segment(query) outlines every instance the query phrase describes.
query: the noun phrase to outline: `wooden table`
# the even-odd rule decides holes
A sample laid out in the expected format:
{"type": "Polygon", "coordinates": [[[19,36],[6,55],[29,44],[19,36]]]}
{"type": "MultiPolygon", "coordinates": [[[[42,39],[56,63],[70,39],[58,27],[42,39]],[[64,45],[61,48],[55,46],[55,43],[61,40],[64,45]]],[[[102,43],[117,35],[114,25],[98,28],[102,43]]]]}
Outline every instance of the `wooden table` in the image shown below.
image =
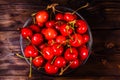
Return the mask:
{"type": "Polygon", "coordinates": [[[50,80],[100,80],[120,80],[120,0],[84,0],[86,1],[80,0],[50,0],[22,0],[0,0],[0,80],[50,80]],[[52,1],[56,2],[63,6],[70,7],[68,8],[76,9],[81,6],[87,2],[91,4],[86,8],[79,11],[78,11],[87,21],[90,26],[92,32],[93,38],[93,45],[92,52],[88,60],[85,65],[82,65],[78,70],[73,73],[66,76],[60,77],[52,77],[43,75],[34,70],[33,73],[33,77],[30,79],[28,79],[29,67],[29,66],[24,59],[19,58],[14,54],[18,53],[22,54],[21,53],[19,41],[20,32],[17,28],[21,28],[24,23],[31,13],[35,12],[35,11],[39,10],[39,6],[43,5],[47,5],[52,1]]]}

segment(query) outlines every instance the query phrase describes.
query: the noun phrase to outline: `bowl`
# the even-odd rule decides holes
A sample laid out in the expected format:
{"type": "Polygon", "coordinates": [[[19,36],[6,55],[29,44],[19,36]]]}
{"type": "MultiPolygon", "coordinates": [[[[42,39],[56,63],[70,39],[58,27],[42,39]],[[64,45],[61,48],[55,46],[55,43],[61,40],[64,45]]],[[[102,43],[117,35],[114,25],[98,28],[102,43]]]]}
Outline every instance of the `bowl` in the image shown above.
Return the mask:
{"type": "MultiPolygon", "coordinates": [[[[90,28],[90,27],[87,22],[86,22],[87,24],[88,29],[87,32],[89,35],[90,39],[88,43],[86,44],[89,52],[88,55],[88,56],[83,62],[82,60],[82,64],[77,68],[78,69],[81,65],[85,64],[89,57],[91,52],[92,44],[93,40],[92,35],[90,28]]],[[[24,49],[27,43],[26,39],[23,38],[21,34],[20,37],[20,45],[23,57],[24,56],[25,57],[24,53],[24,49]]],[[[61,6],[57,6],[56,9],[63,12],[72,12],[75,11],[71,9],[66,7],[61,6]]],[[[22,28],[27,27],[32,24],[33,20],[32,16],[31,18],[30,16],[25,22],[23,26],[24,27],[22,28]]],[[[37,68],[33,66],[31,67],[36,70],[42,74],[48,75],[45,71],[44,69],[37,70],[37,68]]],[[[68,75],[66,74],[73,73],[71,72],[77,70],[75,69],[69,69],[62,74],[64,75],[68,75]]],[[[87,21],[77,12],[74,13],[79,17],[79,19],[85,20],[84,21],[87,21]]],[[[40,9],[41,10],[45,9],[45,6],[41,6],[40,9]]],[[[26,62],[29,64],[30,64],[29,60],[25,58],[26,62]]],[[[51,76],[59,76],[58,72],[57,74],[51,76]]]]}

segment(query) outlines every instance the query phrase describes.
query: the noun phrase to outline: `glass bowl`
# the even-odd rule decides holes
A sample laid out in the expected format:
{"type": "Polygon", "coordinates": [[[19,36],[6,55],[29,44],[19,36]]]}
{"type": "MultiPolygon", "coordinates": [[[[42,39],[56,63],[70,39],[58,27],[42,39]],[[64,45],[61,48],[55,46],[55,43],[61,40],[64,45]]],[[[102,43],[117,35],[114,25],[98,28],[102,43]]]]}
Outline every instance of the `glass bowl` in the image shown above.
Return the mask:
{"type": "MultiPolygon", "coordinates": [[[[90,39],[88,43],[87,44],[88,52],[89,50],[88,57],[83,61],[82,62],[82,63],[78,68],[82,65],[85,64],[89,57],[91,52],[92,44],[93,40],[90,28],[91,27],[87,24],[88,29],[87,32],[89,35],[90,39]]],[[[24,49],[27,43],[28,42],[24,39],[23,38],[21,34],[20,36],[20,45],[22,53],[22,54],[25,58],[24,51],[24,49]]],[[[72,12],[75,10],[72,10],[72,9],[60,6],[57,6],[56,9],[63,12],[72,12]]],[[[24,27],[22,28],[27,27],[32,24],[33,20],[32,16],[31,18],[30,16],[25,22],[23,26],[24,27]]],[[[37,68],[33,66],[32,67],[32,68],[43,74],[48,75],[44,70],[44,69],[37,70],[37,68]]],[[[77,70],[75,69],[69,69],[67,70],[62,74],[65,75],[72,72],[73,71],[77,70]]],[[[86,21],[80,14],[76,12],[75,13],[79,18],[80,19],[84,20],[85,21],[86,21]]],[[[46,7],[45,6],[41,6],[40,9],[41,10],[45,9],[46,7]]],[[[25,59],[28,64],[30,64],[29,60],[27,59],[25,59]]],[[[59,76],[58,72],[57,74],[51,76],[59,76]]],[[[86,23],[87,23],[88,22],[86,22],[86,23]]]]}

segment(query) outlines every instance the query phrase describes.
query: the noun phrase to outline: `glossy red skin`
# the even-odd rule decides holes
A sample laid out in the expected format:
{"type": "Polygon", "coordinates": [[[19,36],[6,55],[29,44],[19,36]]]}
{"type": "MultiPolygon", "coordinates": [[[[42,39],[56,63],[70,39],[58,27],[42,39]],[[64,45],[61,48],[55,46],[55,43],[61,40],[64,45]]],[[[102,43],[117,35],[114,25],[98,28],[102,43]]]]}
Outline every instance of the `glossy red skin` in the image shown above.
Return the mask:
{"type": "Polygon", "coordinates": [[[30,29],[33,31],[38,33],[39,31],[40,33],[40,29],[37,25],[33,24],[34,25],[30,25],[30,29]]]}
{"type": "Polygon", "coordinates": [[[37,22],[38,23],[45,23],[48,19],[49,15],[47,11],[43,10],[42,10],[38,12],[37,13],[35,17],[37,22]]]}
{"type": "Polygon", "coordinates": [[[88,49],[84,47],[80,48],[79,50],[80,54],[79,52],[80,60],[84,61],[82,60],[85,60],[88,56],[88,49]]]}
{"type": "Polygon", "coordinates": [[[60,31],[58,30],[60,30],[60,26],[64,24],[66,22],[62,21],[56,21],[54,26],[56,30],[60,31]]]}
{"type": "Polygon", "coordinates": [[[60,46],[60,44],[56,43],[54,44],[53,44],[51,48],[52,48],[53,52],[53,53],[55,56],[59,56],[62,55],[63,50],[63,46],[60,46]],[[58,47],[59,46],[61,47],[58,47]]]}
{"type": "Polygon", "coordinates": [[[55,21],[53,20],[49,21],[48,20],[45,24],[45,26],[49,28],[53,28],[55,24],[55,21]]]}
{"type": "Polygon", "coordinates": [[[69,12],[65,12],[67,13],[64,13],[64,20],[68,22],[72,21],[76,19],[76,15],[75,17],[72,13],[69,12]]]}
{"type": "Polygon", "coordinates": [[[66,44],[66,37],[61,35],[60,35],[56,37],[56,43],[65,44],[66,44]]]}
{"type": "Polygon", "coordinates": [[[56,38],[57,34],[57,31],[53,28],[46,28],[44,34],[45,38],[48,40],[56,38]]]}
{"type": "Polygon", "coordinates": [[[39,28],[40,26],[40,28],[44,26],[44,23],[42,23],[38,22],[37,24],[39,28]]]}
{"type": "Polygon", "coordinates": [[[38,33],[36,33],[36,35],[35,33],[31,39],[32,44],[37,46],[41,44],[43,42],[43,38],[42,34],[38,33]]]}
{"type": "Polygon", "coordinates": [[[45,45],[47,44],[43,43],[39,45],[39,49],[41,50],[45,47],[47,46],[45,45]]]}
{"type": "Polygon", "coordinates": [[[38,51],[31,45],[29,45],[25,47],[24,53],[25,57],[30,58],[30,57],[34,58],[34,57],[38,56],[38,51]]]}
{"type": "Polygon", "coordinates": [[[70,67],[70,68],[74,69],[78,67],[79,67],[80,63],[81,62],[77,59],[76,59],[72,61],[71,60],[69,64],[71,64],[70,67]]]}
{"type": "Polygon", "coordinates": [[[64,54],[64,58],[68,61],[70,61],[75,60],[78,56],[78,52],[76,48],[70,48],[72,49],[68,48],[67,48],[64,54]],[[71,51],[72,51],[72,52],[71,53],[71,51]]]}
{"type": "Polygon", "coordinates": [[[45,34],[46,28],[43,28],[41,31],[42,34],[45,34]]]}
{"type": "Polygon", "coordinates": [[[76,30],[79,34],[83,34],[86,33],[87,29],[88,29],[87,26],[86,22],[83,20],[77,20],[75,26],[76,24],[77,28],[76,30]]]}
{"type": "Polygon", "coordinates": [[[88,34],[84,34],[83,37],[83,42],[84,44],[88,42],[90,39],[89,35],[88,34]]]}
{"type": "Polygon", "coordinates": [[[44,58],[42,56],[39,56],[35,57],[32,61],[33,65],[36,67],[41,67],[42,66],[44,62],[44,58]]]}
{"type": "Polygon", "coordinates": [[[21,29],[21,33],[23,38],[27,38],[27,37],[31,38],[33,34],[31,29],[30,29],[26,27],[21,29]]]}
{"type": "Polygon", "coordinates": [[[64,15],[62,13],[58,13],[55,15],[55,19],[58,20],[64,20],[64,15]]]}
{"type": "Polygon", "coordinates": [[[71,34],[72,34],[73,30],[74,29],[70,28],[71,27],[66,24],[64,24],[60,26],[60,32],[63,36],[67,36],[71,34]],[[68,28],[68,29],[67,30],[67,28],[68,28]]]}
{"type": "Polygon", "coordinates": [[[53,39],[49,39],[51,40],[48,40],[48,45],[52,46],[55,42],[53,39]]]}
{"type": "Polygon", "coordinates": [[[65,67],[66,65],[66,59],[65,61],[64,57],[60,56],[56,58],[54,62],[55,63],[53,64],[59,68],[65,67]]]}
{"type": "Polygon", "coordinates": [[[45,69],[46,73],[52,75],[57,73],[58,71],[58,67],[57,67],[49,62],[48,61],[45,65],[45,69]]]}
{"type": "Polygon", "coordinates": [[[73,34],[71,37],[70,41],[70,45],[74,47],[78,47],[82,45],[83,43],[83,37],[79,34],[73,34]]]}
{"type": "Polygon", "coordinates": [[[52,60],[54,56],[53,51],[50,46],[45,46],[47,47],[44,47],[42,51],[43,55],[43,57],[47,60],[52,60]]]}

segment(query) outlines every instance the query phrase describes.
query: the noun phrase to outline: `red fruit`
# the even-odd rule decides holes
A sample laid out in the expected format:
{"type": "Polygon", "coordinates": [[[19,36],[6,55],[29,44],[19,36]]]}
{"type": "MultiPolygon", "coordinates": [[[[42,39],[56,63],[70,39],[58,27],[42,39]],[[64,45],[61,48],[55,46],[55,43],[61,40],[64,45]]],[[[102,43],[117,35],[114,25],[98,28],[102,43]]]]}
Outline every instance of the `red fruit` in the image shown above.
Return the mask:
{"type": "Polygon", "coordinates": [[[53,53],[55,56],[59,56],[62,55],[63,49],[62,45],[61,47],[60,44],[54,43],[56,44],[53,44],[51,48],[52,48],[53,52],[53,53]]]}
{"type": "Polygon", "coordinates": [[[73,14],[73,15],[76,21],[77,18],[77,15],[75,14],[73,14]]]}
{"type": "Polygon", "coordinates": [[[64,20],[68,22],[72,21],[76,19],[76,15],[75,17],[72,13],[68,12],[66,12],[64,15],[64,20]]]}
{"type": "Polygon", "coordinates": [[[25,47],[24,53],[25,57],[30,58],[30,57],[34,57],[38,56],[38,51],[31,45],[29,45],[25,47]]]}
{"type": "Polygon", "coordinates": [[[54,24],[55,28],[55,29],[59,31],[60,30],[60,26],[64,24],[66,22],[60,21],[56,21],[55,26],[54,24]]]}
{"type": "Polygon", "coordinates": [[[49,62],[48,61],[45,65],[45,69],[46,73],[50,74],[51,75],[56,74],[58,71],[58,67],[57,67],[49,62]]]}
{"type": "Polygon", "coordinates": [[[72,61],[71,60],[69,64],[71,64],[70,67],[70,68],[74,69],[78,67],[79,67],[80,63],[78,59],[76,59],[72,61]]]}
{"type": "Polygon", "coordinates": [[[43,65],[44,59],[42,56],[39,56],[35,57],[32,61],[32,62],[35,67],[41,67],[43,65]]]}
{"type": "Polygon", "coordinates": [[[36,25],[34,25],[34,24],[30,26],[30,29],[34,31],[35,32],[40,32],[40,28],[36,25]]]}
{"type": "Polygon", "coordinates": [[[69,61],[75,60],[78,56],[78,52],[76,48],[67,48],[64,54],[64,58],[69,61]]]}
{"type": "Polygon", "coordinates": [[[45,34],[46,28],[43,28],[41,31],[42,34],[45,34]]]}
{"type": "Polygon", "coordinates": [[[84,34],[83,37],[83,42],[84,44],[88,42],[90,38],[88,34],[84,34]]]}
{"type": "Polygon", "coordinates": [[[83,34],[87,31],[87,25],[85,21],[83,20],[77,20],[75,25],[78,27],[76,29],[78,33],[83,34]]]}
{"type": "Polygon", "coordinates": [[[56,37],[56,42],[62,44],[66,44],[66,37],[61,35],[60,35],[56,37]]]}
{"type": "Polygon", "coordinates": [[[55,21],[53,20],[49,21],[48,21],[45,23],[46,27],[50,28],[53,27],[54,27],[55,23],[55,21]]]}
{"type": "Polygon", "coordinates": [[[55,15],[55,19],[58,20],[64,20],[64,15],[62,13],[58,13],[55,15]]]}
{"type": "Polygon", "coordinates": [[[56,38],[57,34],[57,31],[55,29],[51,28],[46,28],[44,34],[45,38],[48,40],[56,38]]]}
{"type": "Polygon", "coordinates": [[[50,46],[45,46],[47,47],[44,47],[42,51],[43,55],[43,57],[47,60],[52,60],[54,56],[53,51],[50,46]]]}
{"type": "Polygon", "coordinates": [[[71,37],[70,41],[70,45],[76,47],[78,47],[82,45],[83,41],[83,37],[79,34],[73,34],[71,37]]]}
{"type": "Polygon", "coordinates": [[[37,22],[38,23],[45,23],[48,19],[49,15],[47,11],[43,10],[42,10],[38,12],[37,13],[35,17],[37,22]]]}
{"type": "Polygon", "coordinates": [[[27,38],[28,37],[32,37],[33,33],[32,33],[31,29],[25,27],[24,29],[23,27],[21,31],[22,37],[27,38]]]}
{"type": "Polygon", "coordinates": [[[69,25],[65,24],[64,24],[60,26],[60,32],[63,36],[67,36],[71,34],[72,34],[73,30],[69,25]]]}
{"type": "Polygon", "coordinates": [[[66,65],[66,59],[65,61],[64,57],[60,56],[56,58],[54,62],[55,63],[53,64],[59,68],[65,67],[66,65]]]}
{"type": "Polygon", "coordinates": [[[38,22],[37,24],[39,27],[43,27],[45,25],[42,23],[38,22]]]}
{"type": "Polygon", "coordinates": [[[84,47],[80,48],[79,50],[80,54],[79,52],[80,58],[80,60],[85,60],[88,56],[88,49],[84,47]]]}
{"type": "Polygon", "coordinates": [[[55,42],[53,39],[49,39],[51,40],[48,40],[48,45],[52,46],[55,42]]]}
{"type": "Polygon", "coordinates": [[[39,45],[39,49],[42,50],[45,46],[46,48],[46,44],[45,43],[41,43],[43,44],[39,45]]]}
{"type": "Polygon", "coordinates": [[[34,45],[38,45],[42,43],[43,41],[43,36],[41,34],[37,33],[35,34],[34,34],[31,40],[32,44],[34,45]]]}

